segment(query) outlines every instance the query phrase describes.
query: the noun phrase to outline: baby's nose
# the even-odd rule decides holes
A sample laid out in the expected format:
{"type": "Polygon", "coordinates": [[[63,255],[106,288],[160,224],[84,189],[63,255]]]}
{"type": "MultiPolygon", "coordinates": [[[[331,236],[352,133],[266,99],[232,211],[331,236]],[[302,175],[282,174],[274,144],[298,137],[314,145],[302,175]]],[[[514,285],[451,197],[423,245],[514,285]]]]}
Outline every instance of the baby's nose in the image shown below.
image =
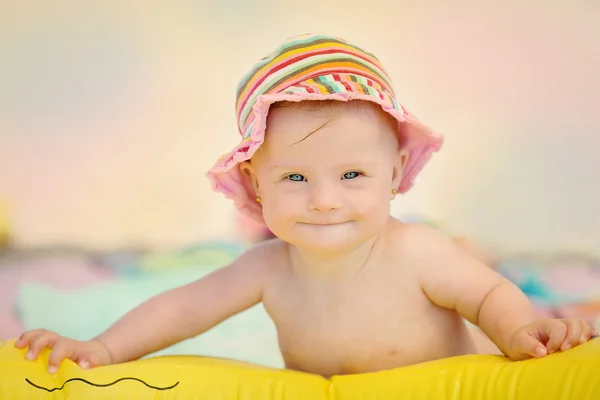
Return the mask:
{"type": "Polygon", "coordinates": [[[309,209],[316,211],[332,211],[341,208],[341,198],[340,189],[330,184],[319,184],[312,187],[309,199],[309,209]]]}

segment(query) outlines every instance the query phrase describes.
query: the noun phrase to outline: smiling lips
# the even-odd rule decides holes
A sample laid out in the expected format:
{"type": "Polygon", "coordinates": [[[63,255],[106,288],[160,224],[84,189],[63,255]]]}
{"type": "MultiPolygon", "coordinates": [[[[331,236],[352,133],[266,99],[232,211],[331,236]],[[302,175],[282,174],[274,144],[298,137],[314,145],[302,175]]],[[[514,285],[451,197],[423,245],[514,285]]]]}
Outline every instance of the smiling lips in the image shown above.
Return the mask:
{"type": "Polygon", "coordinates": [[[309,222],[303,223],[308,225],[323,226],[329,226],[340,225],[345,223],[348,221],[343,221],[345,222],[309,222]]]}

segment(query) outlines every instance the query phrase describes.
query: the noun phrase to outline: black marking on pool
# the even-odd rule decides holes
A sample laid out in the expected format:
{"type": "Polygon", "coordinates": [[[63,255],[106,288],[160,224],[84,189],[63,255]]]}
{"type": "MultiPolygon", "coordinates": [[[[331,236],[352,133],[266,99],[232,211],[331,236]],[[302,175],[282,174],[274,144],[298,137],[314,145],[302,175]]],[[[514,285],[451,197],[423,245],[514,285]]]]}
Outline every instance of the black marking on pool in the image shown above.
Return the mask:
{"type": "Polygon", "coordinates": [[[85,383],[91,386],[100,387],[107,387],[112,386],[122,381],[127,380],[133,380],[139,382],[143,384],[149,388],[162,391],[173,389],[180,383],[178,382],[170,386],[165,387],[161,387],[153,386],[140,379],[132,377],[124,377],[119,379],[118,379],[113,382],[105,384],[100,384],[91,382],[86,380],[82,378],[72,378],[65,381],[61,387],[52,388],[48,388],[38,385],[34,383],[30,380],[26,378],[26,382],[37,389],[44,390],[48,392],[53,392],[57,390],[62,390],[67,383],[75,381],[80,381],[85,383]]]}

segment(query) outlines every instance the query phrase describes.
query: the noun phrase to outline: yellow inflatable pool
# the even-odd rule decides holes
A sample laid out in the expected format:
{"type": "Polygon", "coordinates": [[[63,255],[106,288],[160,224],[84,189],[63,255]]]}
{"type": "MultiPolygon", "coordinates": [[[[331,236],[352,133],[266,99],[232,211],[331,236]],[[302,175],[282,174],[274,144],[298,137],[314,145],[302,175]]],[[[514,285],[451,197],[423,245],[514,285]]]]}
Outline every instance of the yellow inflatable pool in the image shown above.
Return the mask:
{"type": "Polygon", "coordinates": [[[567,399],[571,400],[600,399],[600,339],[595,339],[577,348],[541,359],[513,362],[499,356],[464,356],[435,361],[376,373],[333,377],[329,380],[310,374],[267,368],[235,361],[195,356],[163,356],[83,371],[73,362],[65,361],[58,372],[52,376],[46,372],[47,350],[35,363],[24,359],[25,351],[13,348],[14,341],[0,342],[0,399],[12,400],[33,399],[160,399],[299,400],[416,399],[438,400],[451,399],[567,399]]]}

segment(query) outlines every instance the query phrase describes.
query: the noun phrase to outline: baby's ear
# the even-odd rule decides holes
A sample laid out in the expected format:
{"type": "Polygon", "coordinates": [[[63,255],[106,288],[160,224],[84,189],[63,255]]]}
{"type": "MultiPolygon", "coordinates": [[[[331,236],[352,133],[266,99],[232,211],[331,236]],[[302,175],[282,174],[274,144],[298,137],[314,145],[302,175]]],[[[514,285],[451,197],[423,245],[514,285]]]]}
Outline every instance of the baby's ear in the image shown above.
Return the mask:
{"type": "Polygon", "coordinates": [[[409,155],[408,151],[403,149],[399,149],[396,154],[393,165],[392,188],[398,188],[403,178],[404,174],[404,170],[408,161],[409,155]]]}
{"type": "Polygon", "coordinates": [[[256,171],[254,167],[250,161],[244,161],[238,165],[239,170],[245,175],[250,178],[251,183],[254,190],[257,196],[259,195],[259,192],[257,176],[256,171]]]}

